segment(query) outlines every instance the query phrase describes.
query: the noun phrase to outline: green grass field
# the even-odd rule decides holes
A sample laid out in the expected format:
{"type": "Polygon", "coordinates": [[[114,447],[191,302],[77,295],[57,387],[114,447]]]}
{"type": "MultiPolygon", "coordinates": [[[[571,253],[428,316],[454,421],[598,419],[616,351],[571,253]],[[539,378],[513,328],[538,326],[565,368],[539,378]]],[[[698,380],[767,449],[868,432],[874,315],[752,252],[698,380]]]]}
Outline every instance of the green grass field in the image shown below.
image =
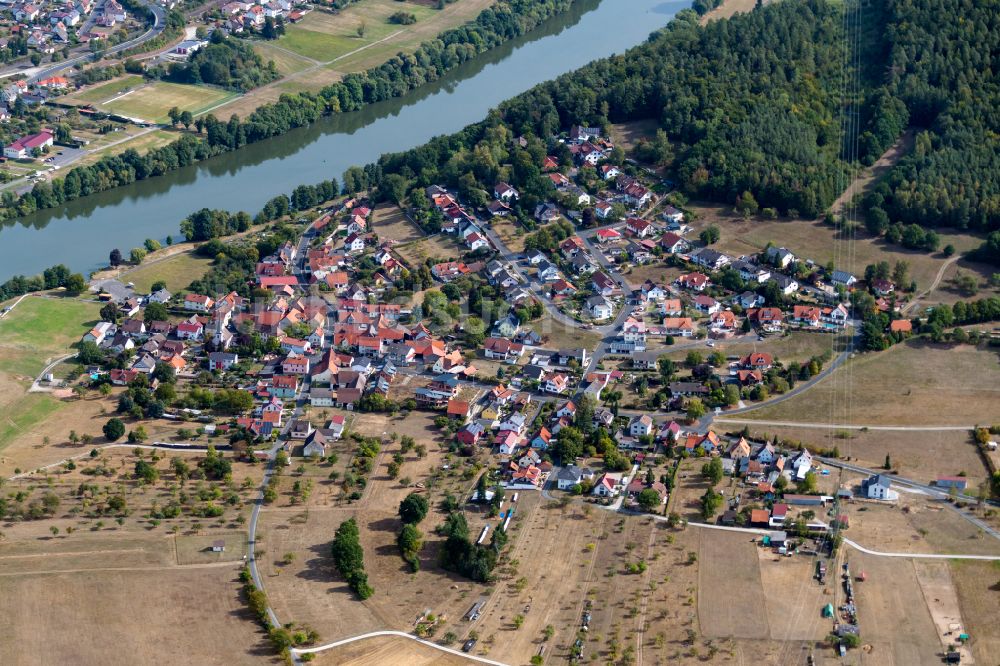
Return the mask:
{"type": "MultiPolygon", "coordinates": [[[[286,27],[286,33],[276,44],[307,58],[321,62],[328,62],[379,41],[396,32],[413,32],[417,40],[425,38],[416,28],[439,12],[426,6],[413,3],[403,3],[392,0],[363,0],[356,5],[351,6],[336,15],[319,11],[310,12],[300,23],[286,27]],[[415,24],[407,26],[390,23],[387,18],[398,11],[413,13],[417,20],[415,24]],[[364,25],[364,37],[358,37],[358,28],[364,25]]],[[[400,49],[401,43],[395,43],[392,47],[394,53],[400,49]]]]}
{"type": "Polygon", "coordinates": [[[48,359],[70,353],[73,345],[93,326],[99,315],[100,304],[55,298],[43,298],[28,296],[16,308],[0,321],[0,372],[33,378],[44,368],[48,359]]]}
{"type": "Polygon", "coordinates": [[[103,102],[109,99],[127,89],[137,87],[142,85],[144,81],[144,77],[137,75],[132,75],[121,78],[100,84],[69,96],[67,99],[94,104],[103,102]]]}
{"type": "Polygon", "coordinates": [[[137,292],[144,293],[151,291],[151,287],[154,282],[161,280],[165,282],[169,291],[176,292],[187,287],[193,281],[203,276],[210,267],[211,259],[196,257],[185,251],[156,263],[152,263],[125,274],[124,279],[135,284],[137,292]]]}
{"type": "Polygon", "coordinates": [[[44,393],[33,393],[24,395],[12,403],[3,406],[3,416],[0,420],[0,451],[36,424],[41,423],[68,403],[62,401],[44,393]]]}
{"type": "Polygon", "coordinates": [[[169,121],[167,113],[173,106],[182,111],[189,111],[196,116],[214,107],[224,101],[237,97],[238,93],[208,87],[177,84],[160,81],[147,86],[121,97],[110,103],[101,105],[105,110],[132,118],[139,118],[146,121],[160,123],[169,121]]]}
{"type": "Polygon", "coordinates": [[[310,60],[267,42],[253,42],[253,48],[264,61],[264,62],[273,61],[280,75],[285,76],[299,72],[313,65],[310,60]]]}

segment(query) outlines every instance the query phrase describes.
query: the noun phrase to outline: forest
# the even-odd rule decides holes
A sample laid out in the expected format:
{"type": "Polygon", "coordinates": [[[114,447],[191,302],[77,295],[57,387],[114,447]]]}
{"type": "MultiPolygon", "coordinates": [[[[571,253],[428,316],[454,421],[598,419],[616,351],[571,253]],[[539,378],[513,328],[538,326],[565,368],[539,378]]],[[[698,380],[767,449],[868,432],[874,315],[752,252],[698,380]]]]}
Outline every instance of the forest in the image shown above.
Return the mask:
{"type": "Polygon", "coordinates": [[[733,203],[742,192],[750,190],[761,206],[811,217],[820,215],[845,185],[847,165],[840,160],[840,114],[843,50],[843,23],[839,10],[820,0],[778,4],[701,27],[695,12],[686,10],[646,43],[616,57],[598,61],[535,88],[503,104],[487,121],[402,154],[384,156],[379,163],[382,174],[400,174],[421,186],[441,180],[455,186],[470,172],[481,185],[492,183],[500,164],[512,163],[511,185],[532,191],[538,178],[538,152],[549,150],[549,138],[576,123],[592,126],[656,117],[668,140],[653,146],[657,163],[674,166],[681,186],[691,195],[733,203]],[[513,149],[506,136],[527,136],[527,150],[513,149]]]}
{"type": "MultiPolygon", "coordinates": [[[[996,3],[967,0],[886,0],[890,14],[890,29],[885,31],[890,50],[886,69],[890,91],[907,106],[911,123],[919,128],[914,150],[901,160],[865,203],[868,217],[886,224],[916,224],[932,227],[945,226],[982,231],[1000,231],[1000,113],[1000,84],[994,68],[1000,57],[1000,33],[996,3]]],[[[980,252],[981,257],[1000,265],[1000,255],[985,246],[980,252]]]]}

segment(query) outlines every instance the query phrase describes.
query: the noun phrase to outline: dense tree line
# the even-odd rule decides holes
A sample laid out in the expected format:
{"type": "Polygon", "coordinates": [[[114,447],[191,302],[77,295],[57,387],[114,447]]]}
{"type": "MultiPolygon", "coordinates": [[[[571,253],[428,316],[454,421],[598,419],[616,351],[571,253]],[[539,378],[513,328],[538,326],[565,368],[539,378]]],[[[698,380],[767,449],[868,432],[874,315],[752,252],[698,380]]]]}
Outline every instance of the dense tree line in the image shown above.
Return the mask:
{"type": "Polygon", "coordinates": [[[81,293],[86,287],[85,277],[78,273],[72,273],[64,264],[59,264],[44,270],[42,274],[30,277],[19,275],[13,277],[0,285],[0,302],[32,292],[65,287],[69,293],[81,293]]]}
{"type": "Polygon", "coordinates": [[[360,535],[356,520],[352,518],[339,525],[331,549],[335,565],[350,587],[360,599],[365,600],[375,592],[368,583],[367,575],[364,569],[363,550],[360,544],[360,535]]]}
{"type": "MultiPolygon", "coordinates": [[[[471,23],[442,33],[438,38],[424,43],[412,54],[402,54],[375,68],[354,74],[316,94],[306,92],[281,96],[277,102],[261,106],[242,121],[234,115],[224,123],[210,114],[194,121],[199,136],[187,135],[168,145],[140,155],[134,150],[103,158],[93,165],[71,169],[64,178],[38,184],[19,198],[7,192],[0,201],[0,219],[23,216],[77,199],[166,173],[223,153],[312,124],[324,115],[357,110],[368,104],[402,95],[428,82],[434,81],[479,53],[528,32],[544,20],[568,9],[574,0],[512,0],[486,9],[471,23]]],[[[256,67],[251,47],[237,39],[229,38],[199,52],[177,80],[205,82],[234,87],[262,80],[249,72],[256,67]],[[229,62],[228,78],[214,65],[229,62]],[[225,54],[212,47],[220,47],[232,52],[225,54]],[[204,72],[200,64],[212,63],[204,72]]],[[[355,192],[367,186],[368,175],[358,168],[352,175],[364,175],[365,179],[345,178],[345,191],[355,192]]]]}
{"type": "MultiPolygon", "coordinates": [[[[891,92],[905,104],[913,123],[921,127],[913,151],[904,157],[866,202],[870,213],[889,223],[992,231],[1000,229],[1000,118],[996,113],[1000,100],[995,65],[1000,54],[1000,32],[996,28],[996,5],[965,0],[886,0],[891,29],[884,31],[890,52],[885,67],[891,92]]],[[[989,254],[986,258],[1000,263],[1000,256],[989,254]]]]}

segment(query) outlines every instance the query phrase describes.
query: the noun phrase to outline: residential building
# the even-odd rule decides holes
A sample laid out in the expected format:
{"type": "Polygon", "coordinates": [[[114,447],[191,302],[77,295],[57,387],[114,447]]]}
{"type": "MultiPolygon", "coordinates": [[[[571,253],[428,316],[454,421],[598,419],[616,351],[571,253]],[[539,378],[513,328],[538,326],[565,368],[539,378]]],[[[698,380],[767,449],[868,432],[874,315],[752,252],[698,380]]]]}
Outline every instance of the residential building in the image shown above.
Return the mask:
{"type": "Polygon", "coordinates": [[[897,501],[899,496],[898,492],[891,489],[891,477],[884,474],[878,474],[865,479],[861,484],[862,495],[866,498],[887,501],[897,501]]]}

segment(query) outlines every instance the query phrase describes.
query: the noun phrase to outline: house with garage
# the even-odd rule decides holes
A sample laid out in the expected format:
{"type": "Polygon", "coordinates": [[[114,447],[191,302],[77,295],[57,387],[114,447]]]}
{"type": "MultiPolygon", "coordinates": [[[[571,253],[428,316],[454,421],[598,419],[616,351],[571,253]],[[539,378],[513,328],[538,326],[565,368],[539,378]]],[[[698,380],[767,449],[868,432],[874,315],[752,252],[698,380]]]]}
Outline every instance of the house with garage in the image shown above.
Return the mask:
{"type": "Polygon", "coordinates": [[[686,317],[668,317],[663,320],[662,330],[664,335],[674,337],[690,337],[694,335],[696,327],[692,318],[686,317]]]}

